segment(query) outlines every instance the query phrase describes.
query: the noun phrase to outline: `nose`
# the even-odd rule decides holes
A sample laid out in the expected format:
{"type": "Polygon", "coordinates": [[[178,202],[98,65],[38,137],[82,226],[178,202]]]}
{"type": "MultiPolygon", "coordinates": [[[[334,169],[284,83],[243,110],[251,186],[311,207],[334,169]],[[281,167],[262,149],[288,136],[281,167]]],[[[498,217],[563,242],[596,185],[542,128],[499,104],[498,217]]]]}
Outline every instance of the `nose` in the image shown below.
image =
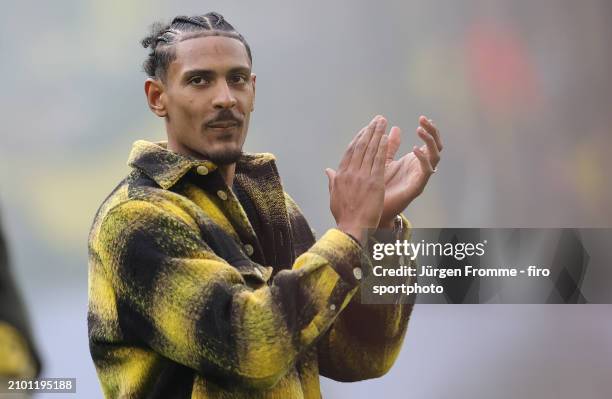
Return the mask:
{"type": "Polygon", "coordinates": [[[219,84],[218,82],[213,102],[214,108],[219,109],[227,109],[232,108],[236,105],[237,101],[232,92],[230,88],[225,80],[220,80],[219,84]]]}

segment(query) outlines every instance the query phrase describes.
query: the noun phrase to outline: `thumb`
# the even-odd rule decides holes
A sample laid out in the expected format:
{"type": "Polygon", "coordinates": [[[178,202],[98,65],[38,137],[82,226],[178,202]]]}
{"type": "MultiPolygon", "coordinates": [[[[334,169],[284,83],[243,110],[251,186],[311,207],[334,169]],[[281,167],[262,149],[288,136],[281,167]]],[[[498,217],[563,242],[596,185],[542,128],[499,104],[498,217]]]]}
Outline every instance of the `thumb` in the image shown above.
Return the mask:
{"type": "Polygon", "coordinates": [[[387,149],[385,166],[392,162],[400,146],[401,142],[401,129],[395,126],[391,128],[388,138],[388,142],[387,149]]]}
{"type": "Polygon", "coordinates": [[[333,181],[336,175],[336,171],[330,168],[326,168],[325,171],[326,174],[328,178],[328,187],[330,194],[332,190],[333,181]]]}

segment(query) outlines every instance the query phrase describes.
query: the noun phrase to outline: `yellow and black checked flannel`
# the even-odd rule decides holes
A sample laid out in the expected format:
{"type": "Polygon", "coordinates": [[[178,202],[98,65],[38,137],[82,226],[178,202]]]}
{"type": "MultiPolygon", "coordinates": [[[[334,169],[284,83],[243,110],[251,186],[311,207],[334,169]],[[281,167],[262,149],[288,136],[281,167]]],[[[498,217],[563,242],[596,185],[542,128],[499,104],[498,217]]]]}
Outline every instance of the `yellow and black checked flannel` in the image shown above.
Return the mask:
{"type": "Polygon", "coordinates": [[[5,390],[8,379],[34,378],[40,372],[41,364],[34,346],[27,315],[9,266],[9,256],[2,231],[0,228],[0,398],[5,390]]]}
{"type": "Polygon", "coordinates": [[[354,381],[381,376],[391,367],[400,349],[412,308],[408,305],[364,305],[357,294],[362,249],[349,236],[336,229],[329,230],[317,242],[299,209],[283,190],[272,154],[244,154],[236,165],[235,185],[229,189],[213,162],[186,157],[166,150],[164,143],[136,142],[130,156],[131,173],[118,185],[101,206],[95,218],[89,238],[89,304],[88,321],[90,349],[106,398],[320,398],[319,374],[340,381],[354,381]]]}

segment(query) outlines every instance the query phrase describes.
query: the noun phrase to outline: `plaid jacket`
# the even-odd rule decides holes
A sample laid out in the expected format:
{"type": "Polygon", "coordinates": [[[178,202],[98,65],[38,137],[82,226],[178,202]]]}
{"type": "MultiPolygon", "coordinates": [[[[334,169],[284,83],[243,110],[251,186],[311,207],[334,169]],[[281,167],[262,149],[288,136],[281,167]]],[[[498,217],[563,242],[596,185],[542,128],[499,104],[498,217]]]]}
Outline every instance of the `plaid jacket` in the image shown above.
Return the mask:
{"type": "Polygon", "coordinates": [[[26,311],[11,273],[8,254],[2,230],[0,228],[0,392],[3,392],[4,378],[34,378],[40,371],[41,365],[34,346],[26,311]]]}
{"type": "Polygon", "coordinates": [[[362,250],[349,236],[333,228],[316,241],[299,208],[283,190],[272,154],[246,154],[237,162],[234,188],[229,190],[213,162],[192,159],[166,150],[164,145],[137,140],[130,156],[131,173],[119,184],[99,208],[89,236],[89,304],[88,319],[90,350],[106,398],[320,398],[319,375],[345,382],[377,377],[389,370],[400,349],[412,306],[362,305],[357,294],[362,250]]]}

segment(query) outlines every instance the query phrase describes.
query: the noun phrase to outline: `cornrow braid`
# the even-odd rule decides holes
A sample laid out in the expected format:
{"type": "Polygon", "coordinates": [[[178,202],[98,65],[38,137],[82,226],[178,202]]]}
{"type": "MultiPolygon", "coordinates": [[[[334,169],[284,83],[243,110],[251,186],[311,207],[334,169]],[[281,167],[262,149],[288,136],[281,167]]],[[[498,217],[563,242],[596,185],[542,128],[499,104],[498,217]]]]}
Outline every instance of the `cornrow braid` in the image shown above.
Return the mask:
{"type": "Polygon", "coordinates": [[[201,35],[209,35],[224,36],[236,39],[242,42],[246,49],[249,59],[252,64],[252,56],[250,48],[243,36],[220,14],[216,12],[210,12],[206,14],[195,16],[177,16],[168,24],[157,22],[151,25],[149,34],[141,40],[141,45],[145,48],[149,48],[150,52],[143,63],[143,70],[150,77],[164,80],[169,65],[175,58],[175,53],[173,45],[183,40],[201,35]]]}

